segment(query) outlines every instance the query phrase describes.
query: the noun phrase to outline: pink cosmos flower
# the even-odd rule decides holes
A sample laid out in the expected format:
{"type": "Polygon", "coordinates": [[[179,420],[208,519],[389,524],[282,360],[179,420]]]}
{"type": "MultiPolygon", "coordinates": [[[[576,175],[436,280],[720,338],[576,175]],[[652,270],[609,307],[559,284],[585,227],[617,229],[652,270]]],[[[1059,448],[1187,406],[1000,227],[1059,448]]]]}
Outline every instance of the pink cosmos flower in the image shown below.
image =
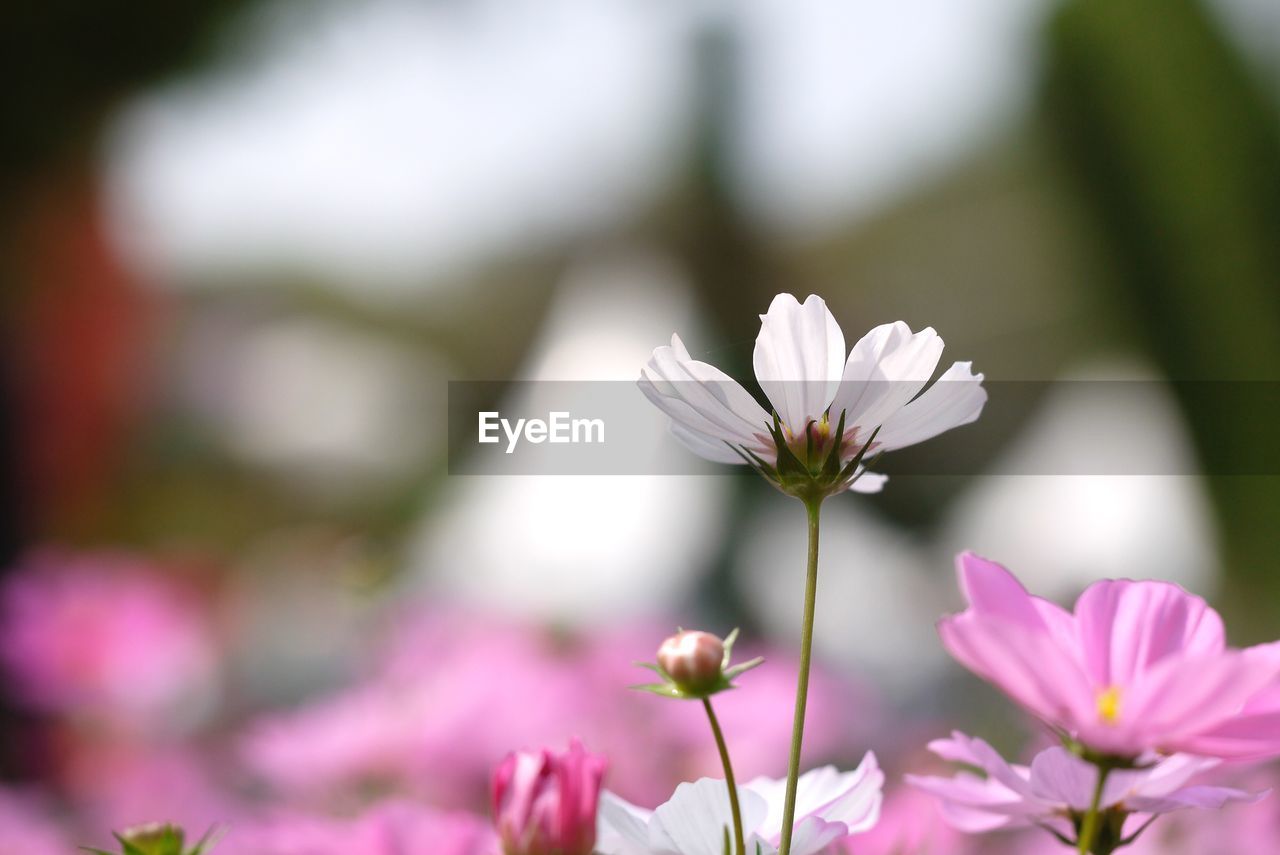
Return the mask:
{"type": "MultiPolygon", "coordinates": [[[[929,389],[925,389],[941,358],[944,343],[931,327],[914,333],[901,321],[873,328],[847,354],[842,330],[822,299],[812,294],[802,304],[791,294],[778,294],[762,317],[753,357],[755,376],[777,415],[784,440],[798,455],[827,457],[843,415],[844,429],[840,465],[848,464],[879,429],[868,453],[892,450],[919,443],[977,419],[987,399],[980,374],[973,375],[970,362],[954,362],[929,389]]],[[[776,467],[779,449],[770,431],[774,419],[747,390],[717,368],[693,358],[678,336],[673,335],[670,346],[658,347],[642,371],[639,386],[648,399],[671,418],[671,433],[694,453],[714,462],[737,464],[748,462],[748,454],[776,467]]],[[[881,475],[862,475],[860,466],[838,488],[877,493],[887,478],[881,475]]]]}
{"type": "MultiPolygon", "coordinates": [[[[980,770],[982,774],[964,771],[951,778],[908,775],[907,782],[939,798],[945,818],[958,829],[968,832],[983,832],[1001,828],[1043,826],[1068,839],[1074,839],[1076,824],[1090,807],[1099,769],[1061,747],[1052,747],[1037,754],[1029,766],[1008,764],[988,743],[955,732],[951,738],[930,742],[930,749],[944,759],[980,770]]],[[[1100,805],[1102,811],[1115,811],[1124,821],[1124,836],[1133,835],[1154,816],[1189,808],[1221,808],[1232,801],[1253,802],[1265,795],[1225,787],[1190,784],[1191,779],[1218,764],[1217,760],[1184,755],[1153,759],[1140,768],[1113,770],[1106,780],[1100,805]]]]}
{"type": "Polygon", "coordinates": [[[495,821],[505,855],[592,855],[596,840],[597,809],[606,762],[604,757],[588,753],[576,738],[565,752],[558,753],[548,750],[514,752],[507,757],[495,772],[492,788],[492,806],[495,821]]]}
{"type": "Polygon", "coordinates": [[[1221,617],[1201,599],[1168,582],[1101,581],[1091,586],[1080,596],[1073,613],[1028,593],[1004,567],[966,552],[957,558],[959,581],[970,608],[941,622],[938,630],[948,651],[973,672],[991,682],[1032,713],[1095,752],[1130,758],[1152,751],[1197,753],[1224,758],[1261,757],[1280,753],[1280,733],[1275,729],[1276,711],[1275,683],[1280,677],[1280,642],[1239,651],[1226,647],[1221,617]]]}
{"type": "Polygon", "coordinates": [[[215,672],[217,652],[198,602],[154,567],[130,555],[103,553],[80,554],[49,549],[29,554],[0,589],[0,662],[15,684],[16,691],[27,703],[45,710],[76,714],[92,712],[127,720],[169,718],[178,707],[208,695],[215,672]]]}

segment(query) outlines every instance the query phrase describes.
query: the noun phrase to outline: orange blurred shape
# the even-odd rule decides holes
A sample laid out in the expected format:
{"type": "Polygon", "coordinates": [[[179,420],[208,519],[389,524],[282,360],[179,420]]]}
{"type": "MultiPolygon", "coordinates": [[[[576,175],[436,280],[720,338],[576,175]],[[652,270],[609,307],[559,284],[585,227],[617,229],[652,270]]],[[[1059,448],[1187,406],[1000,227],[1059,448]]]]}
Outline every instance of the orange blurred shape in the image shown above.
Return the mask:
{"type": "Polygon", "coordinates": [[[36,183],[18,213],[15,248],[18,294],[9,308],[15,313],[13,355],[16,370],[17,445],[27,523],[36,536],[95,519],[105,509],[110,482],[125,449],[131,426],[135,425],[147,377],[148,354],[158,307],[157,296],[141,287],[107,240],[99,176],[90,168],[78,165],[36,183]]]}

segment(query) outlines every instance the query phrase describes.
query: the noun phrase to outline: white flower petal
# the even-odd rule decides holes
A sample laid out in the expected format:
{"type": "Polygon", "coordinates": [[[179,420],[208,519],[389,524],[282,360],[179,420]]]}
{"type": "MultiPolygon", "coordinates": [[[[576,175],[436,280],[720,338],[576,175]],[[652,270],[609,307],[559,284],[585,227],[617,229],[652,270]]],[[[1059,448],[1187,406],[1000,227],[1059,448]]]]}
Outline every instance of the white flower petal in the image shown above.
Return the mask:
{"type": "MultiPolygon", "coordinates": [[[[679,784],[670,800],[656,809],[650,824],[649,846],[656,852],[669,851],[683,855],[723,855],[724,828],[733,828],[733,823],[727,788],[723,780],[704,778],[695,782],[679,784]]],[[[767,809],[763,798],[747,789],[739,787],[739,799],[744,829],[756,829],[764,818],[767,809]]]]}
{"type": "Polygon", "coordinates": [[[601,795],[598,814],[597,850],[604,855],[646,855],[650,852],[648,827],[653,812],[632,805],[609,791],[604,791],[601,795]]]}
{"type": "Polygon", "coordinates": [[[883,474],[867,472],[860,466],[856,478],[849,487],[851,491],[862,494],[874,494],[880,492],[889,479],[889,476],[883,474]]]}
{"type": "Polygon", "coordinates": [[[837,419],[841,411],[847,412],[846,423],[850,426],[856,424],[856,417],[869,409],[886,389],[884,372],[880,369],[880,362],[887,353],[895,352],[911,339],[912,333],[906,322],[899,321],[875,327],[863,336],[851,350],[842,373],[841,384],[832,403],[832,411],[837,419]]]}
{"type": "Polygon", "coordinates": [[[782,421],[794,432],[802,431],[809,420],[821,418],[838,389],[845,359],[844,338],[839,326],[821,298],[811,294],[802,305],[791,294],[780,294],[774,298],[767,313],[761,316],[762,326],[755,345],[753,364],[757,379],[782,421]]]}
{"type": "Polygon", "coordinates": [[[841,384],[832,407],[832,419],[838,419],[840,410],[845,412],[846,427],[860,426],[865,436],[892,417],[915,397],[933,375],[943,350],[943,341],[931,327],[912,334],[905,323],[898,322],[875,329],[856,345],[849,357],[841,384]]]}
{"type": "Polygon", "coordinates": [[[746,424],[749,430],[756,432],[767,429],[772,421],[769,415],[752,395],[736,381],[719,369],[707,363],[692,358],[678,335],[672,334],[672,349],[689,378],[704,385],[710,394],[746,424]]]}
{"type": "Polygon", "coordinates": [[[957,362],[950,367],[929,389],[885,421],[876,442],[884,450],[898,449],[925,441],[951,429],[975,421],[981,413],[988,395],[981,385],[985,375],[972,373],[970,362],[957,362]]]}
{"type": "Polygon", "coordinates": [[[685,429],[676,436],[698,454],[718,462],[741,463],[741,459],[724,446],[725,442],[760,449],[765,447],[757,436],[767,431],[770,417],[747,391],[725,374],[714,367],[691,358],[678,336],[673,335],[671,345],[655,349],[649,362],[642,370],[638,385],[649,400],[685,429]]]}
{"type": "MultiPolygon", "coordinates": [[[[725,464],[746,464],[744,457],[732,448],[723,440],[694,431],[678,421],[671,421],[670,430],[674,438],[695,454],[707,460],[725,464]]],[[[751,449],[764,459],[769,462],[772,457],[761,454],[759,449],[751,449]]]]}
{"type": "Polygon", "coordinates": [[[883,799],[884,774],[879,767],[874,754],[869,752],[856,770],[844,776],[845,791],[816,814],[827,821],[837,822],[845,826],[847,835],[865,832],[873,828],[879,820],[883,799]]]}
{"type": "MultiPolygon", "coordinates": [[[[877,821],[884,778],[873,753],[868,752],[855,770],[843,774],[831,766],[815,769],[801,776],[797,784],[796,816],[802,818],[814,816],[827,822],[839,822],[854,826],[860,831],[871,827],[877,821]]],[[[775,841],[781,834],[786,783],[784,779],[757,778],[747,784],[746,788],[763,796],[768,806],[768,814],[759,828],[760,835],[775,841]]]]}
{"type": "Polygon", "coordinates": [[[838,840],[848,836],[848,830],[844,823],[836,822],[828,822],[816,816],[810,816],[796,822],[791,843],[790,855],[816,855],[838,840]]]}

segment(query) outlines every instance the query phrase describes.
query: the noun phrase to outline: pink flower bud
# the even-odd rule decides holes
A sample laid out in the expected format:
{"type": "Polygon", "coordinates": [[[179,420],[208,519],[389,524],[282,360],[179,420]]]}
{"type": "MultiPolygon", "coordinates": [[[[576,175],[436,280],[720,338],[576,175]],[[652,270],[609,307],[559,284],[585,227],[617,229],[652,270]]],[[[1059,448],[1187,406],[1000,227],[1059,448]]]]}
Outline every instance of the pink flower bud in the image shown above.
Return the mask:
{"type": "Polygon", "coordinates": [[[603,757],[589,753],[575,738],[566,752],[556,754],[549,750],[514,752],[506,757],[495,772],[492,789],[493,812],[504,855],[591,855],[596,841],[596,813],[606,761],[603,757]]]}
{"type": "Polygon", "coordinates": [[[695,691],[705,690],[715,685],[721,676],[725,650],[723,641],[713,634],[701,631],[682,631],[664,640],[657,654],[658,664],[678,687],[695,691]]]}

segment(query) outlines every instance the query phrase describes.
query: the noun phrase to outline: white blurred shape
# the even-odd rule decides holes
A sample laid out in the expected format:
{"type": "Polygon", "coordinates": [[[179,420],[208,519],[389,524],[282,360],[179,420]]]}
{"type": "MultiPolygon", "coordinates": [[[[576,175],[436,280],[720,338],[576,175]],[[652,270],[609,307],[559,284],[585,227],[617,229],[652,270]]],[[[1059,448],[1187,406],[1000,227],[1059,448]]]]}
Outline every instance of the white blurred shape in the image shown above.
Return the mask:
{"type": "Polygon", "coordinates": [[[480,0],[470,3],[363,0],[351,3],[297,3],[271,7],[279,21],[262,34],[261,56],[219,76],[172,87],[140,102],[123,120],[108,153],[116,233],[131,257],[171,281],[302,269],[363,293],[396,294],[419,286],[423,277],[617,222],[661,186],[682,111],[687,55],[676,33],[683,15],[657,14],[649,5],[615,0],[480,0]]]}
{"type": "Polygon", "coordinates": [[[241,328],[214,320],[188,338],[189,392],[235,454],[249,462],[281,472],[310,488],[351,492],[402,475],[407,467],[421,464],[429,453],[443,453],[443,446],[430,447],[431,433],[421,429],[429,414],[443,409],[444,374],[382,339],[321,320],[291,317],[241,328]]]}
{"type": "Polygon", "coordinates": [[[1176,582],[1201,595],[1212,595],[1220,574],[1216,532],[1202,478],[1184,473],[1196,472],[1196,459],[1176,404],[1154,375],[1141,366],[1114,363],[1094,366],[1066,379],[1139,381],[1110,385],[1105,382],[1067,382],[1055,384],[1038,412],[988,476],[979,479],[955,504],[941,540],[951,555],[967,548],[1009,567],[1035,593],[1065,602],[1091,582],[1101,578],[1156,578],[1176,582]],[[1116,471],[1165,474],[1024,474],[1067,470],[1083,455],[1095,457],[1116,471]]]}
{"type": "Polygon", "coordinates": [[[1036,45],[1051,0],[969,0],[918,0],[906,4],[868,0],[746,0],[739,18],[745,62],[740,161],[748,199],[765,220],[794,231],[807,232],[840,225],[926,184],[1001,132],[1027,103],[1036,77],[1036,45]]]}
{"type": "MultiPolygon", "coordinates": [[[[445,503],[425,522],[410,560],[428,586],[494,609],[577,625],[604,624],[618,617],[662,613],[687,596],[722,534],[726,480],[698,474],[703,466],[691,457],[689,476],[531,476],[485,475],[452,477],[445,503]]],[[[632,384],[655,346],[669,340],[672,330],[692,327],[686,284],[667,261],[646,255],[619,253],[585,262],[563,285],[522,378],[528,380],[610,380],[632,384]]],[[[680,453],[668,437],[665,417],[654,408],[641,407],[636,411],[652,421],[652,444],[635,452],[653,459],[655,472],[662,468],[661,456],[680,453]]],[[[517,414],[547,412],[537,403],[538,387],[524,384],[499,410],[517,414]]],[[[592,388],[584,385],[580,394],[590,396],[592,388]]]]}
{"type": "Polygon", "coordinates": [[[130,256],[172,282],[299,269],[341,282],[363,294],[402,294],[432,277],[485,259],[607,229],[653,202],[673,174],[687,134],[693,78],[690,27],[725,27],[738,38],[737,125],[728,129],[746,199],[767,222],[802,232],[838,226],[936,178],[1005,127],[1025,104],[1035,75],[1035,47],[1050,0],[888,3],[864,0],[749,0],[743,3],[645,3],[626,0],[479,0],[469,3],[412,3],[407,0],[362,0],[350,3],[282,3],[254,61],[217,76],[169,88],[141,101],[122,120],[109,151],[115,232],[130,256]]]}
{"type": "Polygon", "coordinates": [[[236,697],[252,707],[296,702],[299,698],[351,679],[357,668],[365,667],[368,643],[384,617],[375,598],[362,596],[375,569],[367,543],[338,528],[309,523],[291,526],[278,526],[245,544],[238,552],[226,592],[229,650],[236,679],[236,697]]]}
{"type": "Polygon", "coordinates": [[[1280,69],[1280,4],[1272,0],[1209,0],[1208,7],[1211,12],[1215,13],[1230,35],[1258,64],[1263,74],[1269,75],[1274,95],[1276,82],[1275,75],[1280,69]]]}
{"type": "MultiPolygon", "coordinates": [[[[844,494],[824,503],[821,531],[817,613],[815,623],[815,645],[819,655],[872,674],[883,687],[904,695],[933,678],[944,658],[933,627],[947,602],[928,572],[925,553],[902,532],[865,511],[862,504],[876,499],[844,494]]],[[[798,639],[803,609],[807,531],[803,506],[796,500],[777,495],[760,506],[737,555],[747,599],[755,615],[774,636],[798,639]]]]}

